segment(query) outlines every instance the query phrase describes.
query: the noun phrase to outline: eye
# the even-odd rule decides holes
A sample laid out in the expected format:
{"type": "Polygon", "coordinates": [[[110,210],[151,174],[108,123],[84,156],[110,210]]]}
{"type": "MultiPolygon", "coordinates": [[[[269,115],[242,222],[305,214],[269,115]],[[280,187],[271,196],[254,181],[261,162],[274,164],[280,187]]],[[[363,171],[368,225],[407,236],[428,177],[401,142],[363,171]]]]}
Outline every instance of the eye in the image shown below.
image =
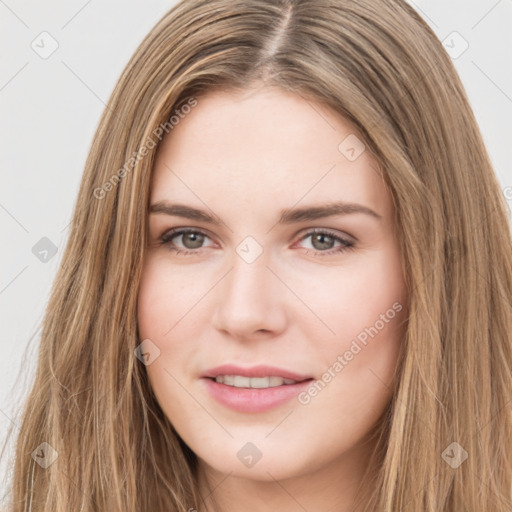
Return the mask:
{"type": "Polygon", "coordinates": [[[316,255],[325,256],[343,252],[355,249],[355,242],[344,238],[330,231],[323,229],[314,229],[301,238],[301,242],[311,237],[311,248],[315,251],[316,255]],[[338,246],[334,247],[337,242],[338,246]]]}
{"type": "Polygon", "coordinates": [[[196,229],[188,228],[181,228],[179,229],[174,229],[165,233],[160,240],[160,244],[165,246],[170,250],[176,253],[185,255],[190,254],[195,254],[199,252],[198,249],[201,249],[205,240],[210,238],[204,233],[196,229]],[[183,249],[175,246],[174,239],[177,239],[181,237],[181,243],[183,249]]]}
{"type": "MultiPolygon", "coordinates": [[[[205,240],[211,240],[206,234],[199,230],[191,228],[178,228],[166,232],[160,239],[159,243],[175,253],[179,255],[187,255],[198,254],[204,246],[205,240]],[[177,247],[174,241],[175,239],[182,239],[177,247]]],[[[325,256],[344,252],[355,248],[355,242],[344,238],[328,230],[322,229],[314,229],[305,234],[300,240],[301,242],[311,237],[311,247],[306,249],[312,249],[316,255],[325,256]]]]}

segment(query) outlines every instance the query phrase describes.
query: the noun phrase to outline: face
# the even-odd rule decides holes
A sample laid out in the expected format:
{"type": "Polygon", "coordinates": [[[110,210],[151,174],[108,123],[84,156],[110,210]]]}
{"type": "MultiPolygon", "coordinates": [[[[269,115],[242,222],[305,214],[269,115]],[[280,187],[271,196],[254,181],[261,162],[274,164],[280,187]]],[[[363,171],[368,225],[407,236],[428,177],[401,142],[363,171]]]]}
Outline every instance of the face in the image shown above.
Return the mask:
{"type": "Polygon", "coordinates": [[[209,470],[259,480],[290,478],[341,464],[357,451],[387,405],[402,336],[406,301],[398,244],[394,233],[392,201],[376,164],[353,127],[337,114],[280,89],[267,87],[239,93],[215,92],[198,99],[198,103],[163,140],[155,163],[150,201],[149,242],[138,299],[138,322],[140,339],[150,355],[145,366],[157,400],[181,437],[209,470]]]}

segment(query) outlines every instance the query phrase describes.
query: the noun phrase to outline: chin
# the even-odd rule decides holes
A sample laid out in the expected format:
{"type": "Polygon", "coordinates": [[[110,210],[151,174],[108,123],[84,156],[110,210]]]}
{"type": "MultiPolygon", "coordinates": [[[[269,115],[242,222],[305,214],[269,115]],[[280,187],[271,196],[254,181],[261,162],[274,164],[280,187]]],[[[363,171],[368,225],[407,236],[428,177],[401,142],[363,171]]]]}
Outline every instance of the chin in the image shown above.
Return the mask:
{"type": "Polygon", "coordinates": [[[311,472],[319,462],[314,452],[309,458],[300,446],[295,447],[290,446],[288,450],[283,450],[282,441],[275,447],[271,443],[257,442],[253,443],[247,442],[242,443],[231,440],[228,446],[224,446],[218,454],[209,450],[204,458],[199,454],[202,464],[205,464],[217,472],[235,477],[267,482],[277,480],[284,480],[290,478],[303,476],[311,472]]]}

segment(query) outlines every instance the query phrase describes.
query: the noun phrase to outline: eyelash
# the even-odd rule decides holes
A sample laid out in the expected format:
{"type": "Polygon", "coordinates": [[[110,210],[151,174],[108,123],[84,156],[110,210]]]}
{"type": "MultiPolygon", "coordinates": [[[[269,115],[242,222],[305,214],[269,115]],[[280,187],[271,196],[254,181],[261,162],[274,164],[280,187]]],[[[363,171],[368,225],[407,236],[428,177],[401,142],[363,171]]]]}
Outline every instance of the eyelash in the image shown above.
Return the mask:
{"type": "MultiPolygon", "coordinates": [[[[196,234],[200,234],[208,238],[208,235],[200,230],[189,228],[179,228],[166,232],[160,239],[159,244],[163,246],[167,246],[169,250],[173,251],[177,255],[189,255],[198,254],[202,248],[198,248],[197,250],[184,250],[172,246],[171,241],[178,236],[192,233],[196,234]]],[[[341,243],[342,245],[336,248],[325,251],[321,251],[313,249],[312,250],[316,251],[316,255],[327,256],[348,251],[352,251],[356,248],[354,243],[324,229],[313,229],[305,234],[300,240],[300,242],[311,236],[317,234],[327,235],[336,241],[341,243]]]]}

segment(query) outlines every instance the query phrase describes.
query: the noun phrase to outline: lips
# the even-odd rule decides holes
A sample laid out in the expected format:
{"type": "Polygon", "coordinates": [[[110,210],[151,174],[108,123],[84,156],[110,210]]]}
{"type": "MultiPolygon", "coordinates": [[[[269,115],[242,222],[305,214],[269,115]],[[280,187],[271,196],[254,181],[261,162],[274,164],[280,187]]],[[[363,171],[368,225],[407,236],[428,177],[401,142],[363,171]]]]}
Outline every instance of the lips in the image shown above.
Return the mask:
{"type": "Polygon", "coordinates": [[[210,396],[223,406],[238,412],[249,413],[263,412],[277,407],[290,401],[308,386],[313,377],[273,366],[262,365],[246,368],[228,364],[210,369],[202,375],[202,379],[210,396]]]}
{"type": "Polygon", "coordinates": [[[226,364],[209,369],[201,377],[214,379],[219,376],[239,376],[251,378],[275,377],[300,382],[313,378],[312,376],[298,373],[288,370],[273,366],[265,365],[261,365],[245,368],[236,365],[226,364]]]}
{"type": "Polygon", "coordinates": [[[240,388],[249,388],[262,389],[279,386],[295,384],[297,382],[291,379],[286,379],[278,376],[262,377],[249,377],[237,375],[220,375],[215,378],[215,382],[240,388]]]}

